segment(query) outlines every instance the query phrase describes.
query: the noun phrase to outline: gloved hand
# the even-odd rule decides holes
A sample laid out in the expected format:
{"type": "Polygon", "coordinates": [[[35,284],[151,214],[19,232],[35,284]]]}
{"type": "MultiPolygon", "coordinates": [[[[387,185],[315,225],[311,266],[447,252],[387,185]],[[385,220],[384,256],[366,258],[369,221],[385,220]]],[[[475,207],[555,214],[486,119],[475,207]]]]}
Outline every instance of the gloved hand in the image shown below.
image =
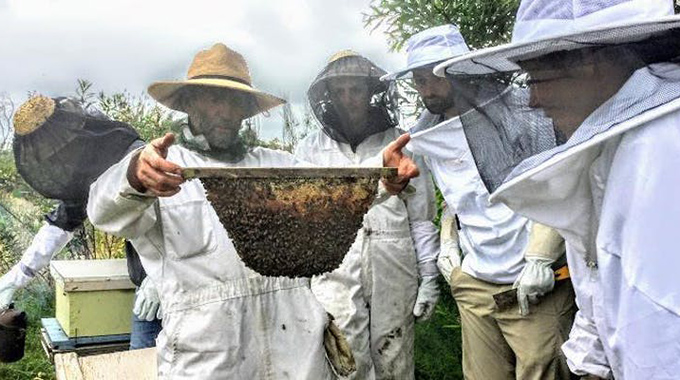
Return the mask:
{"type": "Polygon", "coordinates": [[[555,279],[555,274],[551,266],[555,260],[544,257],[525,257],[526,263],[524,268],[514,283],[513,288],[517,289],[517,296],[521,315],[525,316],[529,314],[529,303],[536,303],[539,297],[553,290],[555,279]]]}
{"type": "Polygon", "coordinates": [[[14,293],[19,289],[24,287],[33,278],[26,275],[21,269],[21,264],[18,264],[13,267],[4,275],[0,279],[0,311],[8,309],[13,300],[14,293]]]}
{"type": "Polygon", "coordinates": [[[555,279],[555,274],[551,266],[556,261],[564,255],[565,249],[564,239],[559,234],[556,230],[536,222],[532,222],[528,245],[525,254],[526,265],[514,283],[513,288],[517,289],[517,296],[521,315],[525,316],[529,314],[529,302],[536,303],[539,297],[553,290],[555,279]]]}
{"type": "Polygon", "coordinates": [[[334,317],[328,313],[329,321],[324,334],[324,346],[329,360],[336,373],[340,376],[348,376],[355,372],[356,372],[356,365],[352,350],[346,338],[342,332],[333,321],[334,317]]]}
{"type": "Polygon", "coordinates": [[[451,275],[453,270],[461,265],[461,253],[458,241],[458,234],[456,222],[454,216],[448,213],[446,206],[442,214],[440,236],[440,253],[436,263],[440,272],[448,284],[451,285],[451,275]]]}
{"type": "Polygon", "coordinates": [[[158,293],[152,281],[147,276],[142,282],[136,293],[136,297],[133,312],[139,319],[149,321],[162,318],[162,310],[158,293]]]}
{"type": "Polygon", "coordinates": [[[432,315],[439,296],[439,291],[437,283],[437,276],[426,276],[421,279],[413,312],[417,322],[419,322],[428,320],[432,315]]]}

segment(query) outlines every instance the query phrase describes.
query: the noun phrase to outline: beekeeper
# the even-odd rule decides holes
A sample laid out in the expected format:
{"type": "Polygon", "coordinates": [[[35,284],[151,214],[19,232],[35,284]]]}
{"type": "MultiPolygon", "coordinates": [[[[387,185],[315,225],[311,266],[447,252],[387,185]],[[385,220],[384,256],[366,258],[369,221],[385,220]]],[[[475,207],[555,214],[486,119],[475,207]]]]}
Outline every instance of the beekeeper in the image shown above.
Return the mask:
{"type": "Polygon", "coordinates": [[[558,234],[515,213],[502,204],[488,205],[489,195],[474,164],[459,117],[463,112],[474,112],[456,93],[456,87],[447,79],[434,76],[432,70],[437,63],[470,52],[457,26],[449,24],[428,29],[415,34],[406,42],[407,62],[406,67],[382,78],[385,80],[411,80],[426,108],[410,131],[412,139],[408,146],[414,153],[425,156],[425,161],[444,197],[447,205],[442,216],[441,229],[441,251],[438,261],[440,271],[450,286],[461,317],[464,375],[470,379],[569,379],[570,373],[559,347],[566,339],[575,310],[573,289],[569,281],[555,283],[554,266],[564,265],[564,243],[558,234]],[[492,295],[517,288],[519,308],[498,311],[492,295]],[[540,296],[540,302],[530,306],[529,300],[537,301],[540,296]]]}
{"type": "Polygon", "coordinates": [[[609,379],[677,379],[680,372],[680,294],[675,271],[680,263],[675,235],[680,221],[680,112],[680,65],[680,18],[673,16],[673,2],[668,0],[601,1],[524,1],[519,5],[512,43],[458,57],[435,68],[435,73],[449,75],[461,82],[484,82],[505,76],[506,89],[492,102],[483,97],[472,99],[496,128],[484,137],[497,139],[493,162],[476,155],[477,167],[505,173],[490,201],[501,201],[522,214],[557,229],[566,239],[569,265],[576,291],[579,310],[569,339],[562,348],[574,373],[609,379]],[[543,117],[526,117],[536,110],[544,112],[543,117]]]}
{"type": "MultiPolygon", "coordinates": [[[[76,99],[64,97],[51,98],[37,94],[21,105],[14,116],[14,136],[13,145],[18,173],[39,193],[47,198],[58,199],[57,206],[45,216],[45,221],[18,262],[0,280],[0,310],[7,308],[12,301],[17,290],[25,287],[73,237],[74,231],[82,225],[87,217],[85,208],[90,183],[109,166],[119,160],[130,150],[144,145],[137,133],[129,125],[111,120],[92,106],[85,107],[76,99]]],[[[153,284],[145,278],[144,270],[135,258],[137,253],[130,249],[127,256],[132,280],[139,288],[136,299],[131,334],[131,349],[151,347],[161,327],[161,322],[157,318],[159,305],[153,284]]]]}
{"type": "MultiPolygon", "coordinates": [[[[187,80],[155,82],[149,88],[149,94],[163,105],[188,114],[188,124],[179,137],[183,146],[174,145],[175,135],[169,134],[154,140],[142,149],[131,153],[101,176],[91,187],[88,214],[94,225],[105,231],[128,238],[141,254],[141,259],[149,275],[158,286],[163,310],[163,330],[157,341],[160,378],[267,378],[326,379],[334,376],[325,356],[323,337],[328,323],[327,313],[312,295],[307,278],[264,277],[245,267],[206,196],[200,181],[183,182],[181,167],[200,167],[293,166],[296,161],[291,154],[263,148],[248,149],[239,135],[242,120],[281,104],[285,101],[252,87],[247,64],[240,54],[219,43],[196,55],[189,69],[187,80]]],[[[402,174],[389,185],[391,189],[404,187],[409,177],[417,175],[416,167],[401,155],[397,144],[382,157],[386,165],[399,167],[402,174]]]]}
{"type": "MultiPolygon", "coordinates": [[[[432,313],[438,297],[436,260],[439,249],[437,229],[432,222],[436,212],[433,185],[427,172],[412,181],[411,194],[404,196],[394,196],[370,209],[353,245],[339,269],[312,279],[312,290],[348,338],[357,363],[356,379],[408,379],[414,377],[414,320],[427,320],[432,313]]],[[[309,102],[321,129],[302,140],[294,152],[300,160],[317,165],[332,167],[367,166],[372,158],[403,133],[396,126],[396,101],[394,88],[378,81],[384,71],[366,58],[351,51],[340,51],[334,55],[313,82],[308,91],[309,102]]],[[[419,159],[414,158],[422,172],[424,166],[419,159]]]]}

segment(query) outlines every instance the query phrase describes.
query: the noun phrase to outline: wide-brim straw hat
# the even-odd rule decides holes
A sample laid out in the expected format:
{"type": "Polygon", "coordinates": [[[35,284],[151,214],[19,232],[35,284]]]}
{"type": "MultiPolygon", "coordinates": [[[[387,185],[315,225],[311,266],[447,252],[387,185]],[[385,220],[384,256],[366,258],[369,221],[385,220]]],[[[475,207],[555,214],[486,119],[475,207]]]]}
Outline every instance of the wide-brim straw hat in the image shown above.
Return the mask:
{"type": "Polygon", "coordinates": [[[406,46],[407,62],[406,66],[396,71],[381,77],[381,81],[395,80],[409,77],[413,70],[436,64],[454,57],[469,53],[470,51],[466,43],[457,26],[452,24],[447,24],[424,30],[410,37],[406,42],[406,46]]]}
{"type": "Polygon", "coordinates": [[[434,68],[434,73],[439,76],[444,76],[445,72],[454,75],[480,75],[520,70],[517,62],[533,59],[556,52],[574,50],[590,47],[613,45],[643,41],[676,29],[680,28],[680,17],[673,16],[673,2],[669,0],[613,0],[597,2],[578,0],[564,2],[554,1],[524,1],[520,5],[511,43],[480,50],[445,61],[434,68]]]}
{"type": "Polygon", "coordinates": [[[237,91],[253,95],[256,107],[247,111],[246,118],[268,110],[284,103],[286,100],[252,87],[250,74],[246,61],[240,54],[221,43],[217,43],[207,50],[200,51],[195,57],[189,68],[186,80],[170,81],[159,81],[150,85],[148,89],[149,94],[158,102],[174,110],[184,111],[178,103],[178,91],[186,86],[205,87],[221,89],[228,91],[237,91]]]}

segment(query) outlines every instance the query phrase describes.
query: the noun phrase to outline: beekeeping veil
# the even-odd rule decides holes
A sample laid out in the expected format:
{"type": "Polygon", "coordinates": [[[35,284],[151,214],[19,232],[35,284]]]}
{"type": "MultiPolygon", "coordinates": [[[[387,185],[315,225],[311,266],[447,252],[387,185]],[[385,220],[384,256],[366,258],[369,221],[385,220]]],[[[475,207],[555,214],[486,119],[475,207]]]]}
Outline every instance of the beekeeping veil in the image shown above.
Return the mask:
{"type": "Polygon", "coordinates": [[[350,144],[353,149],[368,136],[388,129],[398,125],[396,88],[388,83],[381,82],[379,78],[387,73],[366,58],[351,51],[345,50],[337,53],[331,57],[328,63],[317,76],[308,90],[308,97],[313,113],[327,135],[337,141],[350,144]],[[368,86],[370,94],[367,123],[361,136],[351,136],[342,126],[341,119],[332,103],[328,82],[336,78],[360,78],[365,80],[368,86]]]}
{"type": "Polygon", "coordinates": [[[32,188],[45,197],[64,201],[70,204],[83,204],[87,199],[90,184],[105,170],[123,157],[129,146],[140,138],[135,130],[127,124],[110,120],[103,114],[93,108],[85,107],[75,99],[67,98],[51,98],[36,95],[20,106],[14,117],[14,126],[15,132],[13,144],[16,166],[20,174],[32,188]]]}
{"type": "MultiPolygon", "coordinates": [[[[467,140],[482,178],[489,192],[500,192],[533,173],[561,161],[571,153],[584,149],[612,135],[640,125],[650,112],[658,112],[680,95],[680,79],[676,63],[680,53],[680,18],[673,17],[673,2],[668,0],[533,0],[520,3],[511,43],[470,53],[445,62],[435,67],[435,74],[448,76],[455,84],[456,91],[470,104],[471,110],[460,116],[467,140]],[[570,127],[561,121],[573,115],[569,107],[587,96],[575,89],[568,103],[544,105],[535,102],[540,86],[567,80],[581,70],[594,67],[605,61],[610,67],[629,69],[630,76],[600,108],[591,110],[570,127]]],[[[595,74],[607,75],[608,71],[595,74]]]]}

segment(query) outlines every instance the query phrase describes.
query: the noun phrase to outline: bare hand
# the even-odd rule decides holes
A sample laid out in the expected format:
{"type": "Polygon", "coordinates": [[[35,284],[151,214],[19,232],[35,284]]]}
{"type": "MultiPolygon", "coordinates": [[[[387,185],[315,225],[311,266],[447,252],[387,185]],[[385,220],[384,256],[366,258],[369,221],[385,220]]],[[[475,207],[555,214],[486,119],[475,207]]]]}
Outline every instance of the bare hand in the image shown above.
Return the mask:
{"type": "Polygon", "coordinates": [[[394,167],[398,169],[398,173],[396,177],[391,179],[383,179],[383,183],[387,191],[392,194],[396,194],[403,190],[407,185],[410,179],[419,176],[419,171],[415,163],[407,156],[402,153],[402,150],[410,140],[410,135],[407,133],[400,136],[399,138],[388,145],[383,152],[383,167],[394,167]]]}
{"type": "Polygon", "coordinates": [[[137,156],[132,159],[128,168],[127,178],[132,187],[141,192],[148,191],[157,196],[166,197],[174,195],[180,191],[180,186],[184,181],[181,175],[181,167],[178,165],[166,160],[168,149],[174,142],[175,138],[173,133],[168,133],[164,136],[153,140],[148,144],[144,148],[137,156]]]}

